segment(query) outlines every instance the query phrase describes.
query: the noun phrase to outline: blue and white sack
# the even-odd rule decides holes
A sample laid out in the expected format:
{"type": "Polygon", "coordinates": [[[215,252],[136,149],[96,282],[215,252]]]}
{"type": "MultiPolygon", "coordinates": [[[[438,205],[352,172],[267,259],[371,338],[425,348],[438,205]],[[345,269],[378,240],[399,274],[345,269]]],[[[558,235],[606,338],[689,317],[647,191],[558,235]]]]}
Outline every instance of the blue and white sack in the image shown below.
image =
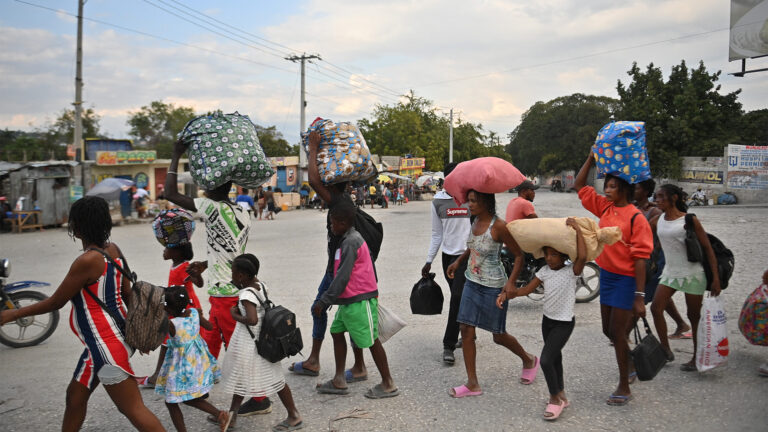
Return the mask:
{"type": "Polygon", "coordinates": [[[215,189],[229,181],[246,188],[255,188],[263,184],[275,174],[258,140],[255,126],[248,117],[235,112],[231,114],[216,113],[209,116],[200,116],[190,121],[178,136],[188,145],[188,154],[191,176],[198,185],[207,190],[215,189]]]}
{"type": "Polygon", "coordinates": [[[370,151],[363,136],[355,124],[347,122],[336,123],[328,119],[317,118],[302,135],[303,148],[308,152],[308,137],[310,132],[318,132],[322,138],[318,151],[317,162],[321,179],[325,184],[330,184],[348,181],[366,181],[378,173],[372,160],[370,151]]]}
{"type": "Polygon", "coordinates": [[[650,168],[646,145],[646,138],[645,123],[638,121],[619,121],[607,124],[599,131],[592,149],[595,158],[598,178],[602,178],[609,174],[616,176],[623,179],[631,184],[635,184],[651,178],[650,168]]]}

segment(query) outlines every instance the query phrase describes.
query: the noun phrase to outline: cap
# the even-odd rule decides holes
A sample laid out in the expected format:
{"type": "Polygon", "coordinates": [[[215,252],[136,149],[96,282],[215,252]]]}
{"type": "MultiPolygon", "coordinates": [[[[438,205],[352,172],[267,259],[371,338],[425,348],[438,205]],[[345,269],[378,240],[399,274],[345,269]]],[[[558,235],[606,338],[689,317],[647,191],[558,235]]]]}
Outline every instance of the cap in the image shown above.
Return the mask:
{"type": "Polygon", "coordinates": [[[535,189],[535,185],[530,181],[529,180],[525,180],[515,188],[519,192],[525,190],[533,190],[535,189]]]}

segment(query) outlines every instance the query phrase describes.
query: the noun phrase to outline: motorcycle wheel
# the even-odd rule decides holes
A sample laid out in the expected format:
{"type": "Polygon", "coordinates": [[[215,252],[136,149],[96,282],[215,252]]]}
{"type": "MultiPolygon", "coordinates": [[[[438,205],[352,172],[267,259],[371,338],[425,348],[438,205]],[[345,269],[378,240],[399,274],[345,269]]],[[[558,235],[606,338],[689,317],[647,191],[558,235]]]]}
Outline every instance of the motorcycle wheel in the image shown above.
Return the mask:
{"type": "Polygon", "coordinates": [[[599,296],[599,278],[600,270],[596,263],[590,262],[585,264],[581,277],[577,280],[576,303],[583,303],[590,302],[599,296]]]}
{"type": "MultiPolygon", "coordinates": [[[[58,324],[59,318],[59,312],[56,310],[46,314],[26,317],[8,323],[0,327],[0,343],[15,348],[29,347],[41,343],[53,334],[58,324]]],[[[18,308],[37,303],[48,298],[45,294],[34,291],[19,291],[21,292],[9,293],[8,295],[13,303],[18,308]]],[[[0,310],[8,309],[4,303],[0,305],[0,310]]]]}

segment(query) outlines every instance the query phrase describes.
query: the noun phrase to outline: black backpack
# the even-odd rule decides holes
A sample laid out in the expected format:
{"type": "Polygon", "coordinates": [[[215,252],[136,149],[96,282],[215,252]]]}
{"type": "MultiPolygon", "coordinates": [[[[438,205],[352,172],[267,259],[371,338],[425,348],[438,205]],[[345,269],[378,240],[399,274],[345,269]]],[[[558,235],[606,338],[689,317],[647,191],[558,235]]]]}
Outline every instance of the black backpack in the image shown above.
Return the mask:
{"type": "MultiPolygon", "coordinates": [[[[272,363],[276,363],[287,357],[299,354],[303,347],[303,343],[300,331],[296,324],[296,317],[294,313],[282,306],[273,304],[268,297],[265,285],[260,283],[265,298],[265,302],[256,294],[257,299],[265,311],[262,320],[259,338],[255,340],[258,354],[272,363]]],[[[256,338],[249,326],[245,325],[252,338],[256,338]]]]}
{"type": "MultiPolygon", "coordinates": [[[[717,266],[720,282],[720,286],[722,290],[727,288],[735,266],[735,259],[731,250],[727,248],[719,238],[707,232],[707,236],[711,245],[717,262],[717,266]]],[[[707,281],[707,289],[709,291],[713,278],[707,254],[702,252],[702,263],[705,273],[707,281]]],[[[694,214],[688,212],[685,217],[685,229],[693,231],[693,218],[694,214]]]]}
{"type": "Polygon", "coordinates": [[[362,236],[369,248],[372,261],[375,262],[379,254],[383,238],[383,227],[381,223],[376,221],[373,217],[361,209],[358,208],[356,214],[354,227],[362,236]]]}

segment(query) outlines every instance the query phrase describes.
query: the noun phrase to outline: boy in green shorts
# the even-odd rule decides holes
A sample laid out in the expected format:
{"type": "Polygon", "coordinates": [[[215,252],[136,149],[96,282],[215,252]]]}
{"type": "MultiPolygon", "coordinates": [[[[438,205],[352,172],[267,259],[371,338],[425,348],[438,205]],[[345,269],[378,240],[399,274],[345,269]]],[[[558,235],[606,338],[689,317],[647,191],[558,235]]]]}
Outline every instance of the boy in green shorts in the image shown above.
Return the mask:
{"type": "Polygon", "coordinates": [[[367,391],[365,397],[376,399],[398,396],[399,392],[390,374],[386,353],[378,337],[377,284],[369,249],[363,238],[354,228],[356,209],[351,201],[343,200],[330,210],[331,229],[335,235],[342,237],[340,245],[334,254],[334,278],[330,286],[314,306],[313,313],[318,316],[331,305],[339,305],[330,330],[334,342],[335,374],[333,379],[317,386],[317,392],[327,394],[349,394],[345,375],[346,345],[344,333],[348,332],[356,345],[361,348],[369,348],[383,381],[367,391]]]}

